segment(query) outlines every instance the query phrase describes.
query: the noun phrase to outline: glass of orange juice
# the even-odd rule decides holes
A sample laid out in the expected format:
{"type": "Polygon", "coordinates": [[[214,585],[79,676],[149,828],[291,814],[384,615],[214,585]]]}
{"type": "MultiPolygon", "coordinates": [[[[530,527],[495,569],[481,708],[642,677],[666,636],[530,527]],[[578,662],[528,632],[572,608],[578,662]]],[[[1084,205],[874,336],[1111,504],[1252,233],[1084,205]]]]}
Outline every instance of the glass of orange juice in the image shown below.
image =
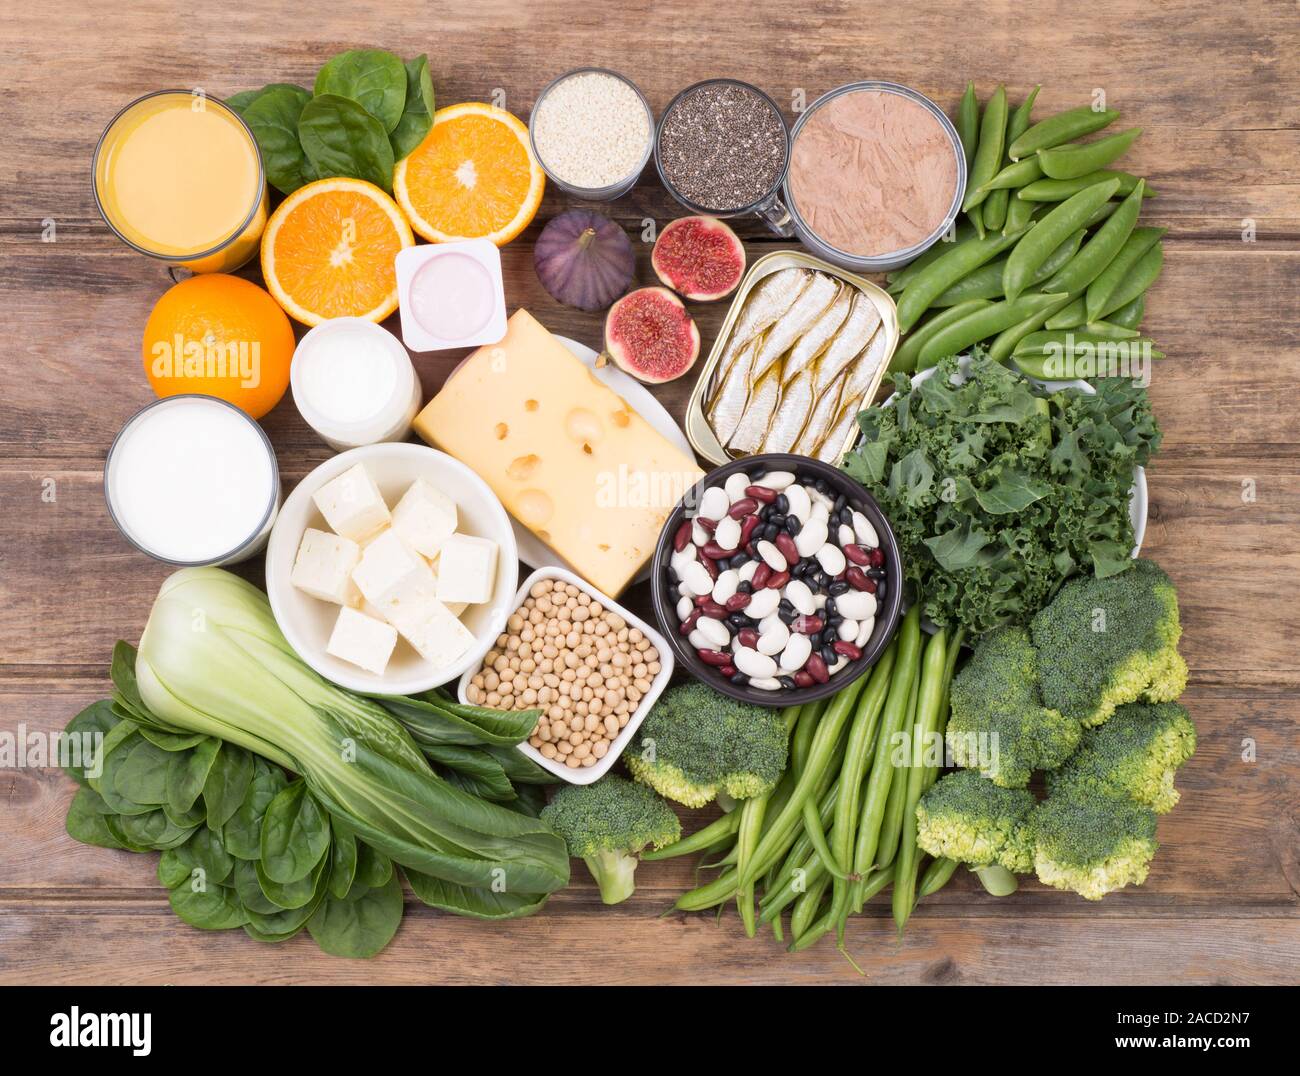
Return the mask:
{"type": "Polygon", "coordinates": [[[161,90],[135,100],[116,115],[102,134],[94,154],[93,185],[99,211],[118,237],[141,253],[199,272],[231,272],[255,256],[267,217],[267,192],[260,153],[252,133],[237,113],[216,98],[184,90],[161,90]]]}

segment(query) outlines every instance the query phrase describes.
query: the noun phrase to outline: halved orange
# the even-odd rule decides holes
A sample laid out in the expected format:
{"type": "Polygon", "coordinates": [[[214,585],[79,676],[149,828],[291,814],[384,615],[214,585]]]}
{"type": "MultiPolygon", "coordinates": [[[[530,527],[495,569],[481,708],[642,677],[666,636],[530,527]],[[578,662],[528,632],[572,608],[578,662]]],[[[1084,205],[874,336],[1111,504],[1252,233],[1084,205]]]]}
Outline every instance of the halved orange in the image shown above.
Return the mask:
{"type": "Polygon", "coordinates": [[[519,235],[535,216],[541,201],[546,176],[531,150],[527,128],[519,119],[502,109],[484,103],[472,102],[436,110],[433,126],[422,143],[395,167],[394,195],[417,233],[435,243],[484,237],[500,247],[519,235]]]}
{"type": "Polygon", "coordinates": [[[293,319],[314,326],[329,318],[349,316],[380,322],[399,306],[394,260],[398,251],[415,243],[410,226],[393,199],[373,183],[351,178],[329,178],[307,184],[288,196],[268,221],[262,240],[261,265],[267,289],[293,319]]]}

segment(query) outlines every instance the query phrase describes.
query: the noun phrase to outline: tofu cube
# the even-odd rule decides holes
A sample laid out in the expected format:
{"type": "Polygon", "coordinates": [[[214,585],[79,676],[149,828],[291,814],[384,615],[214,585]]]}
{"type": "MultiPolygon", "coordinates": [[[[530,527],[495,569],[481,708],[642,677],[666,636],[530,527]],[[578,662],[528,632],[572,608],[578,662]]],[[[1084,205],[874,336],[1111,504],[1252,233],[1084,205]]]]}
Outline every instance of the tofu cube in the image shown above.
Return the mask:
{"type": "Polygon", "coordinates": [[[398,632],[391,626],[344,605],[340,611],[326,648],[328,653],[377,675],[383,675],[397,641],[398,632]]]}
{"type": "Polygon", "coordinates": [[[336,534],[310,528],[304,533],[297,552],[290,579],[292,585],[320,600],[342,605],[349,604],[351,574],[360,556],[360,549],[355,542],[336,534]]]}
{"type": "Polygon", "coordinates": [[[417,479],[406,491],[392,511],[392,527],[412,549],[428,558],[437,556],[444,542],[455,532],[458,521],[456,505],[453,500],[422,479],[417,479]]]}
{"type": "Polygon", "coordinates": [[[385,620],[402,630],[403,622],[425,618],[431,602],[436,602],[436,582],[431,568],[419,555],[407,547],[395,531],[388,530],[366,546],[351,576],[365,600],[381,612],[385,620]]]}
{"type": "MultiPolygon", "coordinates": [[[[443,603],[453,615],[459,617],[468,606],[467,602],[449,601],[443,603]]],[[[438,577],[438,572],[436,564],[433,569],[435,580],[435,584],[438,577]]]]}
{"type": "Polygon", "coordinates": [[[379,490],[362,464],[357,464],[323,486],[313,494],[313,500],[331,528],[338,534],[355,542],[360,542],[389,524],[392,517],[379,490]]]}
{"type": "Polygon", "coordinates": [[[459,659],[474,645],[475,637],[447,607],[435,599],[421,618],[409,620],[400,627],[401,633],[423,658],[436,667],[446,667],[459,659]]]}
{"type": "Polygon", "coordinates": [[[494,586],[498,553],[497,543],[488,539],[459,534],[454,534],[444,542],[440,551],[437,586],[437,597],[444,602],[464,602],[470,604],[486,602],[491,598],[494,586]]]}

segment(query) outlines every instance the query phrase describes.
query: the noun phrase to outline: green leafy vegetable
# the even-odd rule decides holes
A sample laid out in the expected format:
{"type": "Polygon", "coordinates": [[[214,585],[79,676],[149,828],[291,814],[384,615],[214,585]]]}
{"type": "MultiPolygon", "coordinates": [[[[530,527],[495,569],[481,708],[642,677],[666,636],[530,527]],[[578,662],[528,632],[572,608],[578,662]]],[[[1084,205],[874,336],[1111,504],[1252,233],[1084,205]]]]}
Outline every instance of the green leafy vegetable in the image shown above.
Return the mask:
{"type": "Polygon", "coordinates": [[[299,120],[305,106],[311,98],[307,92],[297,87],[282,86],[265,90],[245,108],[243,115],[259,146],[268,183],[287,195],[320,176],[308,161],[299,138],[299,120]]]}
{"type": "Polygon", "coordinates": [[[315,175],[321,178],[340,176],[360,178],[391,192],[394,161],[393,150],[382,123],[352,99],[336,95],[320,95],[313,98],[302,110],[298,123],[298,134],[304,153],[315,175]]]}
{"type": "Polygon", "coordinates": [[[332,955],[350,958],[368,958],[382,950],[394,935],[402,917],[403,897],[400,883],[394,875],[383,885],[373,888],[362,888],[344,898],[328,895],[322,900],[307,923],[307,928],[322,950],[332,955]]]}
{"type": "Polygon", "coordinates": [[[261,836],[261,863],[269,879],[281,883],[290,883],[307,876],[320,861],[329,845],[329,823],[317,800],[308,790],[304,780],[294,782],[278,794],[268,807],[263,822],[261,836]]]}
{"type": "Polygon", "coordinates": [[[395,159],[400,160],[406,156],[422,142],[432,125],[435,108],[433,88],[426,54],[405,62],[406,82],[405,103],[401,117],[389,135],[395,159]]]}
{"type": "Polygon", "coordinates": [[[314,94],[317,98],[328,95],[350,99],[382,123],[386,133],[395,130],[402,116],[407,95],[407,73],[400,59],[389,51],[375,49],[349,50],[334,56],[321,67],[315,80],[314,94]]]}

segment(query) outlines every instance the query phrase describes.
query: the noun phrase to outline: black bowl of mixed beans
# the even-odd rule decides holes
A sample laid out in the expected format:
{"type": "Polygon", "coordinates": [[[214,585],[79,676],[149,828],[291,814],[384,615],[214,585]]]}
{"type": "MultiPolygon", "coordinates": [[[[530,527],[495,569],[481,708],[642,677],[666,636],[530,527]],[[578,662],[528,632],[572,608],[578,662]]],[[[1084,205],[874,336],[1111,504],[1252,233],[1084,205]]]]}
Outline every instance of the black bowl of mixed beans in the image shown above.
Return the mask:
{"type": "Polygon", "coordinates": [[[877,660],[894,634],[901,613],[902,563],[891,525],[867,490],[833,466],[807,457],[773,453],[742,458],[716,468],[699,481],[673,510],[661,534],[651,564],[652,599],[659,624],[678,660],[703,682],[736,699],[767,706],[792,706],[830,696],[866,672],[877,660]]]}

